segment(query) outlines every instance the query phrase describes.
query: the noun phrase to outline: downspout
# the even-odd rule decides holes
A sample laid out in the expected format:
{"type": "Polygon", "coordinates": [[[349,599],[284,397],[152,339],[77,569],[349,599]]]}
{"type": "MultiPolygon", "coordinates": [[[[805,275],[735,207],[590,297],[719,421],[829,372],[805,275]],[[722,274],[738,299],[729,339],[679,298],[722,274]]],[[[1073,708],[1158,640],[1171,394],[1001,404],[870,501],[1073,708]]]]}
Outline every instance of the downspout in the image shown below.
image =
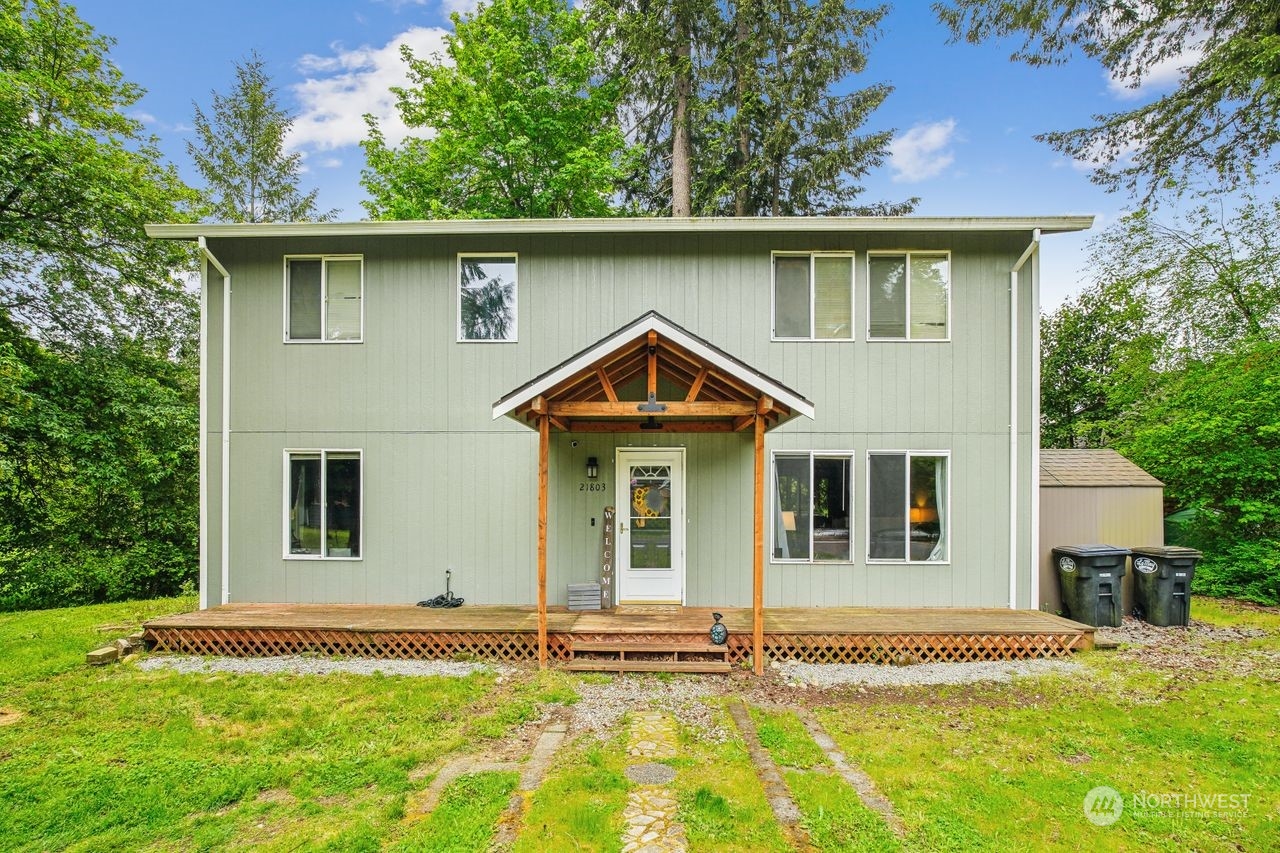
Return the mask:
{"type": "Polygon", "coordinates": [[[1040,591],[1041,557],[1040,548],[1040,472],[1041,416],[1041,330],[1040,317],[1041,313],[1039,261],[1038,254],[1032,259],[1031,274],[1032,312],[1033,327],[1031,331],[1032,350],[1031,413],[1030,431],[1031,435],[1031,488],[1030,551],[1029,605],[1031,610],[1039,610],[1041,606],[1040,591]]]}
{"type": "Polygon", "coordinates": [[[1009,437],[1009,499],[1010,503],[1009,558],[1009,609],[1017,609],[1019,478],[1018,456],[1019,452],[1018,434],[1019,396],[1018,389],[1019,375],[1017,358],[1019,350],[1018,301],[1019,273],[1023,266],[1037,252],[1041,235],[1040,229],[1034,229],[1032,239],[1011,270],[1010,275],[1010,414],[1009,437]]]}
{"type": "Polygon", "coordinates": [[[201,256],[199,316],[199,428],[198,444],[199,452],[199,608],[203,610],[209,608],[208,559],[208,502],[207,479],[208,439],[208,293],[210,266],[208,258],[201,256]]]}
{"type": "Polygon", "coordinates": [[[230,573],[229,547],[230,543],[229,521],[230,441],[230,378],[231,356],[230,344],[231,312],[231,275],[208,248],[205,237],[201,236],[198,240],[198,247],[208,261],[221,273],[223,282],[222,305],[223,310],[222,327],[221,426],[220,547],[221,569],[221,603],[225,604],[230,601],[229,587],[230,573]]]}

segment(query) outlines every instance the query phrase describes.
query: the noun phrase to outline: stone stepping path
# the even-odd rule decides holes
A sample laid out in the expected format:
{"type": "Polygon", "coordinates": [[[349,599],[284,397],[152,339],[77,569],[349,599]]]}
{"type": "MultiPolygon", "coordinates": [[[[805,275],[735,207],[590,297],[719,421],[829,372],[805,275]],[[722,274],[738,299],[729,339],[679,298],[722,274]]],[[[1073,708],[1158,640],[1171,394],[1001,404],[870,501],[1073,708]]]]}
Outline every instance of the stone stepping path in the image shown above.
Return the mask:
{"type": "Polygon", "coordinates": [[[792,846],[798,850],[811,850],[815,849],[807,833],[800,824],[802,814],[769,751],[760,743],[754,722],[741,700],[733,699],[729,704],[730,714],[742,736],[771,809],[792,846]]]}
{"type": "Polygon", "coordinates": [[[867,808],[880,816],[898,838],[906,837],[906,828],[890,801],[878,790],[873,780],[858,766],[850,762],[834,740],[811,711],[802,707],[791,708],[804,725],[814,741],[832,763],[836,771],[854,790],[867,808]]]}
{"type": "Polygon", "coordinates": [[[675,721],[670,715],[657,712],[637,712],[632,719],[627,749],[631,763],[626,770],[626,776],[638,786],[630,794],[623,815],[625,826],[622,838],[622,853],[684,853],[687,849],[684,827],[676,819],[678,803],[675,795],[667,786],[676,778],[674,769],[655,760],[675,757],[678,753],[678,729],[675,721]]]}
{"type": "Polygon", "coordinates": [[[567,737],[567,726],[564,722],[552,721],[541,732],[527,761],[495,761],[475,756],[464,756],[450,760],[440,769],[422,796],[409,811],[409,818],[416,819],[428,814],[436,808],[443,793],[450,783],[463,776],[486,772],[519,772],[520,778],[516,790],[498,822],[492,844],[495,848],[505,849],[514,842],[530,799],[545,777],[551,761],[567,737]]]}

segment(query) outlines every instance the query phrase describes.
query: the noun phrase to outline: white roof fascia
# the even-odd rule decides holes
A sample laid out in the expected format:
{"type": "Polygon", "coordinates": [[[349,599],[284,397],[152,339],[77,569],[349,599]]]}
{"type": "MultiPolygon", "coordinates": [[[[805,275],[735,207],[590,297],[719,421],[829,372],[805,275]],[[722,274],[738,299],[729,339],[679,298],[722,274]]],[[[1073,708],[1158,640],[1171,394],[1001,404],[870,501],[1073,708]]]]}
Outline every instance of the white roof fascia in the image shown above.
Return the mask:
{"type": "Polygon", "coordinates": [[[653,331],[715,365],[725,372],[758,388],[798,414],[814,419],[815,415],[814,407],[808,401],[753,370],[745,370],[743,365],[731,360],[653,315],[640,323],[620,330],[546,376],[532,385],[521,388],[494,404],[492,418],[496,419],[513,413],[520,405],[541,394],[595,362],[633,343],[639,337],[653,331]]]}
{"type": "Polygon", "coordinates": [[[327,237],[392,235],[453,235],[642,233],[889,232],[999,232],[1003,231],[1024,232],[1040,229],[1045,234],[1088,230],[1093,224],[1093,215],[1073,216],[979,217],[722,217],[693,218],[645,217],[531,219],[322,222],[288,223],[146,224],[146,234],[157,239],[192,240],[202,236],[209,238],[262,237],[327,237]]]}

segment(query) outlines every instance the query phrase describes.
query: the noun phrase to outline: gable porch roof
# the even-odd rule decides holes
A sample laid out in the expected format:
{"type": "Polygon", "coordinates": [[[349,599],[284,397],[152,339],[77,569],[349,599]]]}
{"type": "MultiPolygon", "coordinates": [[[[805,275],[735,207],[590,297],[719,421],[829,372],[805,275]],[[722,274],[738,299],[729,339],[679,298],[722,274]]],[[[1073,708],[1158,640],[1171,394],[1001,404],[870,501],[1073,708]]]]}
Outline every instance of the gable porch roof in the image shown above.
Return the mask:
{"type": "Polygon", "coordinates": [[[798,415],[814,418],[814,404],[797,392],[652,310],[500,398],[492,407],[493,419],[508,416],[535,428],[538,415],[549,415],[554,428],[572,432],[627,432],[648,429],[674,432],[743,430],[752,424],[756,414],[765,415],[769,429],[798,415]],[[646,379],[647,399],[620,400],[617,389],[639,378],[646,379]],[[684,389],[683,400],[659,401],[656,381],[661,377],[684,389]]]}

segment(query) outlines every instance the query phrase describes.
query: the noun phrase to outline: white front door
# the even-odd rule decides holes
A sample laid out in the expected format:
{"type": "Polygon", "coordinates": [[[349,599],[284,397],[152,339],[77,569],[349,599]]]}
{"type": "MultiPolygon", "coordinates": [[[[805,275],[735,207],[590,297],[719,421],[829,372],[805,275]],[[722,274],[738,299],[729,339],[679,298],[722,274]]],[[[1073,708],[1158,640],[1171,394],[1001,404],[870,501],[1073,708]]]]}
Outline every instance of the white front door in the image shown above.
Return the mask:
{"type": "Polygon", "coordinates": [[[683,603],[685,566],[684,448],[619,448],[616,452],[617,492],[617,566],[619,603],[683,603]]]}

